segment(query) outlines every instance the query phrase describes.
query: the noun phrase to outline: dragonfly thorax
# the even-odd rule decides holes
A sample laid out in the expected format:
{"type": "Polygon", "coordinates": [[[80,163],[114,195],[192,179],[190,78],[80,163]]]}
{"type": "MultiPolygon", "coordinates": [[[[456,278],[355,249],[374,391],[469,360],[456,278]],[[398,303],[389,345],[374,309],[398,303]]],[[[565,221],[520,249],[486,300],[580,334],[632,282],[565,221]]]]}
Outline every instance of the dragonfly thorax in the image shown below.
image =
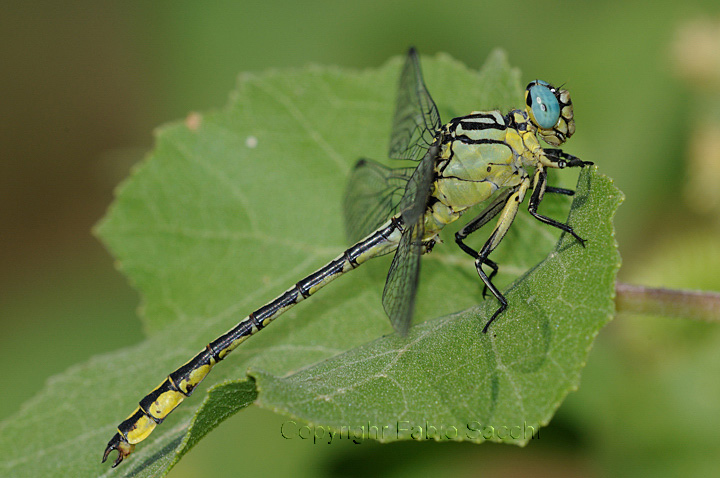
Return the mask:
{"type": "Polygon", "coordinates": [[[517,186],[524,174],[523,165],[523,150],[527,149],[523,144],[523,140],[499,111],[474,112],[467,116],[454,119],[443,127],[443,146],[436,165],[437,176],[434,193],[438,201],[457,213],[461,213],[465,210],[488,199],[499,188],[517,186]]]}

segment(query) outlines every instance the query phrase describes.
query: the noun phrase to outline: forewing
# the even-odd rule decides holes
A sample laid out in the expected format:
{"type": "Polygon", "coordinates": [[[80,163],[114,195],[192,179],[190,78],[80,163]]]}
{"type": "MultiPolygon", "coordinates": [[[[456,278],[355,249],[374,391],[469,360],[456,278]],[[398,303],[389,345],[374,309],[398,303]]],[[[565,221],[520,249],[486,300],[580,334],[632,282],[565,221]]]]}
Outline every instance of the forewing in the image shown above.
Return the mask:
{"type": "Polygon", "coordinates": [[[389,218],[398,212],[402,198],[406,191],[408,183],[416,168],[390,168],[369,159],[360,159],[356,165],[350,176],[344,203],[344,212],[347,237],[351,243],[355,243],[377,229],[389,218]]]}
{"type": "Polygon", "coordinates": [[[356,240],[371,232],[397,211],[401,212],[404,231],[390,268],[383,293],[383,306],[397,332],[403,335],[407,333],[412,320],[420,270],[420,257],[424,250],[424,218],[434,176],[434,167],[440,148],[436,139],[440,131],[441,123],[437,108],[426,88],[422,76],[417,52],[411,47],[401,75],[389,151],[390,158],[420,161],[415,170],[405,169],[399,174],[377,163],[361,160],[352,175],[345,204],[346,222],[349,237],[356,240]],[[406,183],[401,195],[397,187],[401,180],[406,183]]]}
{"type": "Polygon", "coordinates": [[[405,65],[400,78],[396,108],[390,142],[389,157],[397,159],[420,160],[431,146],[441,126],[440,117],[437,108],[424,83],[417,53],[415,49],[411,48],[408,53],[405,65]]]}
{"type": "Polygon", "coordinates": [[[402,335],[406,334],[412,321],[416,294],[419,281],[420,263],[420,257],[424,250],[423,242],[424,234],[424,217],[434,175],[434,163],[439,147],[433,146],[426,154],[408,182],[404,195],[400,203],[403,222],[405,228],[388,273],[382,299],[384,308],[395,330],[402,335]]]}
{"type": "Polygon", "coordinates": [[[434,178],[434,168],[436,160],[440,150],[439,146],[436,144],[431,146],[420,163],[413,173],[408,182],[404,193],[399,205],[399,209],[402,213],[405,224],[412,225],[416,222],[422,221],[426,209],[434,178]]]}

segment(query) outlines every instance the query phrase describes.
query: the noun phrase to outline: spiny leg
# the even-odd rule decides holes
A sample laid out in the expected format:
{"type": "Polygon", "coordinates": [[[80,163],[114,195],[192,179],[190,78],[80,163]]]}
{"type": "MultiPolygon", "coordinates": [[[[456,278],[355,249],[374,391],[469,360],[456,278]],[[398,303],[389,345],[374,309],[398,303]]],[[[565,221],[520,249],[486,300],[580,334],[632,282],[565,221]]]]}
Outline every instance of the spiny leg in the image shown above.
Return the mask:
{"type": "MultiPolygon", "coordinates": [[[[547,176],[546,172],[542,165],[538,165],[533,180],[533,192],[530,198],[529,203],[528,210],[532,216],[545,224],[558,228],[570,234],[584,247],[586,241],[574,232],[573,228],[567,224],[558,221],[543,215],[537,213],[537,209],[544,196],[544,194],[549,188],[546,187],[547,176]]],[[[553,188],[553,192],[557,192],[565,194],[571,190],[560,190],[560,188],[553,188]]]]}
{"type": "Polygon", "coordinates": [[[492,251],[487,247],[490,242],[489,240],[480,252],[478,257],[475,262],[476,269],[486,288],[488,288],[496,299],[500,302],[500,307],[497,309],[483,328],[482,332],[487,333],[488,328],[495,319],[501,313],[507,308],[508,304],[507,300],[491,281],[492,273],[489,278],[482,269],[482,265],[487,259],[487,255],[492,251]]]}
{"type": "MultiPolygon", "coordinates": [[[[565,195],[572,196],[575,194],[575,191],[569,189],[552,187],[550,186],[545,186],[544,193],[552,193],[565,195]]],[[[498,272],[499,269],[497,263],[496,263],[488,258],[486,258],[484,263],[493,269],[488,277],[490,282],[498,272]]],[[[488,287],[484,284],[482,294],[483,298],[486,298],[488,287]]],[[[456,234],[456,242],[458,239],[458,234],[456,234]]]]}
{"type": "Polygon", "coordinates": [[[488,259],[489,254],[493,251],[505,236],[517,213],[519,205],[522,201],[530,183],[528,176],[524,176],[520,185],[516,188],[508,191],[508,193],[500,196],[482,213],[456,234],[456,241],[463,250],[475,258],[475,266],[478,273],[485,286],[499,302],[500,306],[483,328],[483,333],[486,333],[492,323],[507,307],[508,303],[506,299],[493,283],[491,279],[497,271],[497,265],[488,259]],[[490,237],[483,246],[480,251],[476,252],[463,243],[462,239],[486,223],[496,214],[500,214],[498,221],[490,237]],[[493,270],[489,278],[482,268],[482,264],[488,264],[493,270]]]}
{"type": "Polygon", "coordinates": [[[549,186],[545,186],[545,193],[552,193],[565,195],[570,196],[574,196],[575,192],[574,190],[549,186]]]}
{"type": "Polygon", "coordinates": [[[543,151],[544,155],[540,156],[540,161],[544,166],[561,169],[568,167],[580,167],[588,165],[592,165],[595,163],[588,161],[584,161],[577,157],[569,154],[560,149],[550,148],[544,148],[543,151]]]}
{"type": "MultiPolygon", "coordinates": [[[[468,236],[482,227],[499,214],[506,203],[508,198],[513,190],[506,190],[496,198],[493,202],[455,234],[455,241],[461,249],[475,259],[479,256],[478,252],[466,245],[464,241],[468,236]]],[[[498,271],[498,265],[493,261],[486,258],[484,263],[493,269],[488,279],[491,281],[498,271]]],[[[487,293],[488,287],[484,284],[482,294],[484,299],[487,293]]]]}
{"type": "MultiPolygon", "coordinates": [[[[475,259],[478,257],[478,252],[466,245],[463,240],[482,227],[495,217],[501,211],[512,191],[507,189],[503,194],[499,195],[493,202],[455,234],[455,238],[456,242],[461,249],[475,259]]],[[[571,196],[575,194],[574,190],[546,186],[544,192],[549,193],[553,193],[571,196]]],[[[486,257],[484,264],[488,265],[493,270],[487,278],[491,281],[499,271],[498,264],[486,257]]],[[[484,299],[487,295],[488,287],[484,284],[482,294],[484,299]]]]}
{"type": "MultiPolygon", "coordinates": [[[[492,280],[498,272],[499,268],[496,262],[493,261],[486,257],[483,263],[489,266],[493,270],[488,277],[488,281],[492,282],[492,280]]],[[[488,289],[487,285],[484,285],[482,295],[484,300],[486,298],[488,289]]]]}

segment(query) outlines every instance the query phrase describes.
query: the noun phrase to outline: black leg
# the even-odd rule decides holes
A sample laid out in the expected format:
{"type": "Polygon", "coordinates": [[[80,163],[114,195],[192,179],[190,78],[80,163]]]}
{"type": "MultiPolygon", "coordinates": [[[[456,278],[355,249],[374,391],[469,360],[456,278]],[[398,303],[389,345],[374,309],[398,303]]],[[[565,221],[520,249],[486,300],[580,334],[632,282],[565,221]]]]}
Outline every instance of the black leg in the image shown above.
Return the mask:
{"type": "Polygon", "coordinates": [[[498,273],[498,265],[487,257],[496,248],[505,235],[516,215],[518,207],[531,183],[526,175],[518,187],[508,190],[499,196],[479,215],[471,221],[456,234],[456,242],[463,251],[475,258],[475,268],[484,285],[483,296],[484,298],[488,289],[497,300],[501,304],[483,328],[483,333],[486,333],[490,325],[508,306],[507,300],[492,282],[493,277],[498,273]],[[479,251],[475,251],[464,243],[465,238],[488,222],[497,215],[501,215],[490,237],[479,251]],[[488,277],[483,269],[484,264],[493,270],[488,277]]]}
{"type": "Polygon", "coordinates": [[[513,190],[506,190],[501,194],[487,207],[479,214],[469,222],[459,231],[455,235],[456,242],[462,250],[474,258],[478,258],[478,252],[466,245],[463,240],[486,224],[501,212],[513,190]]]}
{"type": "Polygon", "coordinates": [[[492,282],[492,278],[497,272],[497,265],[491,261],[487,257],[492,250],[490,246],[493,240],[492,236],[486,243],[480,252],[475,262],[476,269],[485,286],[484,291],[489,289],[495,298],[499,301],[500,305],[483,328],[482,332],[487,334],[489,327],[496,318],[507,308],[508,304],[506,299],[498,289],[494,285],[492,282]],[[495,266],[489,278],[482,269],[482,263],[491,264],[495,266]]]}
{"type": "Polygon", "coordinates": [[[567,224],[560,222],[537,213],[537,209],[542,199],[544,192],[549,189],[545,187],[546,181],[546,173],[544,169],[540,167],[536,171],[534,189],[529,201],[529,205],[528,210],[533,217],[544,223],[562,230],[570,234],[584,247],[586,241],[574,232],[573,228],[567,224]]]}
{"type": "Polygon", "coordinates": [[[575,156],[566,153],[560,149],[548,148],[544,148],[545,157],[556,167],[561,169],[567,167],[581,167],[587,165],[593,165],[594,162],[584,161],[575,156]]]}
{"type": "MultiPolygon", "coordinates": [[[[477,216],[469,222],[459,231],[455,235],[456,242],[462,250],[475,259],[479,258],[479,253],[464,243],[464,239],[477,230],[486,224],[496,216],[504,207],[508,197],[512,191],[508,190],[506,193],[502,194],[477,216]]],[[[488,265],[492,270],[488,280],[491,281],[498,271],[498,265],[486,257],[483,263],[488,265]]],[[[482,295],[485,299],[488,289],[487,285],[484,285],[482,295]]]]}
{"type": "Polygon", "coordinates": [[[569,196],[573,196],[575,193],[575,191],[569,189],[546,186],[545,188],[545,192],[548,193],[553,193],[565,195],[569,196]]]}
{"type": "MultiPolygon", "coordinates": [[[[494,277],[497,273],[499,269],[498,264],[486,257],[483,262],[485,264],[489,266],[493,270],[488,277],[488,279],[491,283],[494,277]]],[[[486,283],[483,288],[482,294],[484,300],[487,294],[488,288],[486,283]]]]}

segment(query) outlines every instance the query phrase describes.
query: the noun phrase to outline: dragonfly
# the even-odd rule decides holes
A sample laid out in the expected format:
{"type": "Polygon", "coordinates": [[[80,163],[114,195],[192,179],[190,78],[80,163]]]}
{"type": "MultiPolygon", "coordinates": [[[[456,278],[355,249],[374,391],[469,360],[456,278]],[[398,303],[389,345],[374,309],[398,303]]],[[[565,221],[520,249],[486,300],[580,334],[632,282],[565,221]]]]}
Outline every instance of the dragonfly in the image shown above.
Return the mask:
{"type": "Polygon", "coordinates": [[[530,81],[525,92],[525,108],[512,110],[504,114],[499,111],[476,111],[443,124],[436,106],[424,82],[417,50],[410,48],[401,73],[389,149],[389,158],[414,161],[416,166],[391,168],[369,159],[360,159],[351,173],[344,203],[347,235],[353,244],[334,259],[243,319],[234,327],[210,343],[198,354],[167,376],[161,384],[143,398],[134,412],[117,427],[103,454],[103,463],[115,449],[118,453],[112,466],[116,468],[200,383],[213,367],[248,338],[263,329],[276,318],[335,279],[373,258],[394,253],[383,290],[382,303],[394,329],[401,335],[407,334],[412,320],[419,278],[421,256],[430,252],[439,241],[441,229],[459,219],[471,207],[485,203],[485,208],[454,235],[456,244],[474,260],[474,265],[483,284],[483,297],[489,290],[500,305],[483,327],[483,334],[508,306],[508,301],[492,281],[500,267],[489,257],[508,231],[526,194],[531,190],[528,209],[533,218],[570,234],[584,247],[585,242],[570,225],[542,215],[537,210],[546,192],[573,196],[573,190],[547,186],[547,170],[593,165],[558,149],[576,130],[570,93],[541,80],[530,81]],[[478,251],[466,244],[465,239],[497,216],[495,226],[483,246],[478,251]],[[553,148],[542,148],[540,138],[553,148]]]}

